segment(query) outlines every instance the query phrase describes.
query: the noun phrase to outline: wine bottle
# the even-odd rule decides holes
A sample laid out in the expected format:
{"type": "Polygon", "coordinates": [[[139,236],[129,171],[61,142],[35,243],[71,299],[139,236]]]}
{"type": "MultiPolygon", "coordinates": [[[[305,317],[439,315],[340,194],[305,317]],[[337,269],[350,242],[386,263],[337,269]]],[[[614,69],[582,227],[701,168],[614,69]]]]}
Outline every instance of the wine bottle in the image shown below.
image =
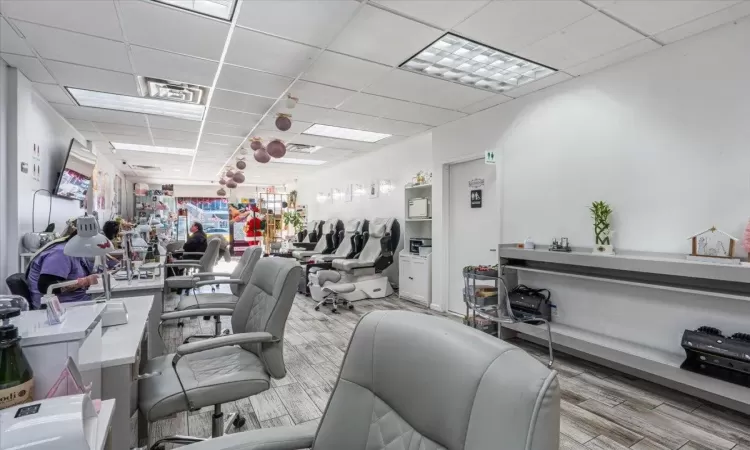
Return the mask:
{"type": "Polygon", "coordinates": [[[0,327],[0,409],[32,401],[33,397],[33,372],[20,346],[20,339],[17,328],[8,322],[10,318],[20,315],[20,308],[0,307],[0,319],[3,323],[0,327]]]}

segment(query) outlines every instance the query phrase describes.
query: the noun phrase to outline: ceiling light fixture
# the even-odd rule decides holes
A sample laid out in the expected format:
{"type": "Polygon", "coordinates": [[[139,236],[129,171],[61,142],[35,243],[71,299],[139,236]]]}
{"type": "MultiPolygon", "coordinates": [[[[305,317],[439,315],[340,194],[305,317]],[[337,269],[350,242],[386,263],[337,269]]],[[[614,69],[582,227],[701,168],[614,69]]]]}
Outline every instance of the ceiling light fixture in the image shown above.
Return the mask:
{"type": "Polygon", "coordinates": [[[194,104],[204,104],[208,93],[208,88],[206,87],[173,81],[139,76],[137,78],[141,94],[145,97],[171,101],[194,104]]]}
{"type": "Polygon", "coordinates": [[[80,106],[99,108],[172,117],[189,120],[199,121],[203,118],[205,107],[201,105],[138,97],[127,96],[67,87],[68,91],[80,106]]]}
{"type": "Polygon", "coordinates": [[[193,11],[203,15],[218,18],[227,21],[231,21],[234,13],[237,0],[153,0],[156,2],[172,6],[181,9],[193,11]]]}
{"type": "Polygon", "coordinates": [[[478,43],[451,33],[447,33],[399,66],[409,71],[493,92],[504,92],[542,78],[556,72],[556,70],[532,61],[478,43]]]}
{"type": "Polygon", "coordinates": [[[318,124],[314,124],[302,133],[303,134],[314,135],[339,139],[350,140],[372,143],[377,142],[391,136],[391,134],[378,133],[374,132],[318,124]]]}
{"type": "Polygon", "coordinates": [[[292,164],[305,165],[311,165],[315,166],[324,164],[328,161],[321,160],[309,159],[300,159],[292,158],[284,157],[286,158],[275,159],[271,159],[271,162],[276,163],[292,164]]]}
{"type": "Polygon", "coordinates": [[[126,143],[110,142],[113,148],[117,150],[134,151],[156,153],[168,154],[182,156],[193,156],[196,150],[192,148],[182,148],[168,147],[134,144],[126,143]]]}

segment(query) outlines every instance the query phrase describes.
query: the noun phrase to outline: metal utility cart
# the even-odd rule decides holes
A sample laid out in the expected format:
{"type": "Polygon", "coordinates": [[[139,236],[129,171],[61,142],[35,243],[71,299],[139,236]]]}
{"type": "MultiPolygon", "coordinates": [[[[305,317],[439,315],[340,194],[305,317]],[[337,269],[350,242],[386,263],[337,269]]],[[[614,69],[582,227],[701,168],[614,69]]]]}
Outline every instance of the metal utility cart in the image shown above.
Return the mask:
{"type": "Polygon", "coordinates": [[[552,337],[550,323],[541,317],[522,319],[515,316],[512,309],[507,287],[504,280],[497,270],[488,270],[480,271],[465,268],[463,272],[464,280],[464,301],[466,305],[465,323],[472,327],[496,336],[500,336],[500,324],[517,323],[546,324],[548,335],[549,367],[551,367],[554,361],[552,345],[552,337]]]}

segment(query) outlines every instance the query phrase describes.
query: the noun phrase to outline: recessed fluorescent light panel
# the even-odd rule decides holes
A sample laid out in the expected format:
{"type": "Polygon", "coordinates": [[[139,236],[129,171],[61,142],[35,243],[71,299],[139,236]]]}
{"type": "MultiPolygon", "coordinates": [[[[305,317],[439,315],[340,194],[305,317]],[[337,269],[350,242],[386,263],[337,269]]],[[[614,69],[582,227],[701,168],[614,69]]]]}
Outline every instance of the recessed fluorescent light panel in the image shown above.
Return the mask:
{"type": "Polygon", "coordinates": [[[472,41],[453,34],[447,33],[422,51],[404,63],[399,67],[413,72],[493,92],[504,92],[547,76],[557,71],[556,70],[472,41]]]}
{"type": "Polygon", "coordinates": [[[205,15],[228,21],[231,21],[236,5],[236,0],[153,0],[159,3],[161,3],[196,12],[205,15]]]}
{"type": "Polygon", "coordinates": [[[195,148],[184,148],[168,147],[144,145],[113,142],[109,143],[117,150],[135,151],[166,154],[184,156],[192,156],[195,152],[195,148]]]}
{"type": "Polygon", "coordinates": [[[147,98],[126,96],[122,95],[72,88],[67,88],[78,104],[82,106],[116,110],[165,116],[189,120],[200,121],[202,120],[205,108],[203,105],[192,104],[147,98]]]}
{"type": "Polygon", "coordinates": [[[339,139],[351,140],[372,143],[376,142],[391,136],[390,134],[379,133],[346,128],[318,124],[314,124],[307,129],[302,134],[314,135],[339,139]]]}
{"type": "Polygon", "coordinates": [[[311,165],[315,166],[324,164],[327,162],[323,160],[305,159],[300,159],[284,157],[283,158],[277,159],[272,158],[270,162],[279,163],[290,164],[307,165],[311,165]]]}

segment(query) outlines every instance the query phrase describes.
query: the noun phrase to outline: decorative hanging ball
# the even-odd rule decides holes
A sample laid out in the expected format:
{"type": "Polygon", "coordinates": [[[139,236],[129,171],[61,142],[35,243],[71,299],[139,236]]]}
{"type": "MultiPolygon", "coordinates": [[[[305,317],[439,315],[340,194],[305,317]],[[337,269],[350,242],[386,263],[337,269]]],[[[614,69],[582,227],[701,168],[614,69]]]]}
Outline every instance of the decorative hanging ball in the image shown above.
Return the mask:
{"type": "Polygon", "coordinates": [[[283,201],[282,204],[282,208],[286,208],[288,207],[288,203],[285,201],[283,201]]]}
{"type": "Polygon", "coordinates": [[[226,191],[222,188],[221,188],[217,191],[217,195],[220,196],[224,196],[226,195],[226,191]]]}
{"type": "Polygon", "coordinates": [[[292,122],[289,115],[281,113],[277,115],[275,122],[276,127],[281,131],[287,131],[291,128],[292,122]]]}
{"type": "Polygon", "coordinates": [[[247,166],[246,162],[244,160],[240,160],[236,162],[236,165],[237,169],[242,170],[244,170],[247,166]]]}
{"type": "Polygon", "coordinates": [[[233,181],[239,184],[244,182],[245,181],[245,177],[243,173],[239,172],[238,172],[234,174],[233,181]]]}
{"type": "Polygon", "coordinates": [[[248,154],[248,150],[244,147],[241,147],[238,153],[243,156],[248,154]]]}
{"type": "Polygon", "coordinates": [[[284,143],[277,139],[272,140],[267,146],[267,151],[269,155],[275,158],[282,158],[286,153],[286,148],[284,143]]]}
{"type": "Polygon", "coordinates": [[[219,184],[223,186],[226,185],[226,180],[222,178],[222,179],[219,180],[219,184]]]}
{"type": "Polygon", "coordinates": [[[251,149],[255,151],[256,151],[263,147],[262,145],[262,141],[261,139],[256,137],[257,138],[252,138],[250,145],[251,149]]]}
{"type": "Polygon", "coordinates": [[[262,164],[268,163],[270,161],[271,157],[264,148],[261,147],[261,149],[255,151],[254,154],[254,159],[258,162],[262,164]]]}
{"type": "Polygon", "coordinates": [[[234,171],[232,169],[228,169],[230,170],[227,170],[226,174],[225,174],[227,178],[232,178],[234,174],[234,171]]]}
{"type": "Polygon", "coordinates": [[[238,186],[236,182],[235,181],[230,179],[229,181],[228,179],[226,186],[231,189],[233,189],[237,187],[238,186]]]}

